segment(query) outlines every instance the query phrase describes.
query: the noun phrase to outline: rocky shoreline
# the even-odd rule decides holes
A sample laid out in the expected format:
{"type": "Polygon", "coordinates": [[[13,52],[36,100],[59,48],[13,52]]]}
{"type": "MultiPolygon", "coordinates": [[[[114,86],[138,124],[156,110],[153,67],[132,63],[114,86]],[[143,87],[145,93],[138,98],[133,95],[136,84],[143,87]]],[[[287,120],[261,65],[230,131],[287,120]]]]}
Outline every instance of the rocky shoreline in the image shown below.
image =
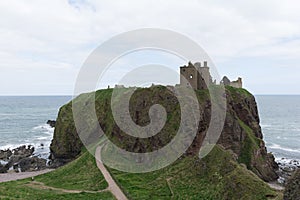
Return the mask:
{"type": "Polygon", "coordinates": [[[295,159],[292,159],[282,158],[280,159],[276,159],[276,161],[278,164],[279,168],[277,172],[279,179],[277,180],[279,184],[284,186],[286,185],[288,180],[292,177],[293,173],[298,169],[300,169],[300,161],[295,159]]]}
{"type": "Polygon", "coordinates": [[[38,171],[43,170],[48,168],[48,164],[46,159],[42,158],[41,159],[38,155],[34,155],[35,148],[31,145],[25,146],[27,145],[22,145],[22,146],[12,149],[0,150],[0,173],[17,172],[15,173],[22,172],[27,172],[38,171]]]}
{"type": "MultiPolygon", "coordinates": [[[[50,167],[51,161],[41,157],[43,156],[38,154],[40,153],[36,152],[35,151],[35,147],[32,145],[22,145],[18,147],[11,149],[0,149],[0,174],[8,173],[31,172],[39,171],[51,168],[53,168],[52,165],[50,167]]],[[[53,120],[48,120],[47,123],[50,127],[54,128],[57,121],[53,120]]],[[[42,148],[45,144],[41,144],[42,148]]]]}

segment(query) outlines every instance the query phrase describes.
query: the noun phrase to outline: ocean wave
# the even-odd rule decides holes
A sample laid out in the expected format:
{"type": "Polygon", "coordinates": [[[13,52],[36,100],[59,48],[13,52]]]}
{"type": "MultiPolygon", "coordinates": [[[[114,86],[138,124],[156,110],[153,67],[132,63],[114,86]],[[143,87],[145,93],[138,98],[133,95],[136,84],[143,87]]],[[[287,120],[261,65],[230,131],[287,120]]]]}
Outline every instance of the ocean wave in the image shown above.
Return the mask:
{"type": "Polygon", "coordinates": [[[293,152],[300,153],[300,149],[293,149],[285,147],[283,147],[277,144],[273,144],[267,147],[271,149],[276,149],[289,152],[293,152]]]}
{"type": "Polygon", "coordinates": [[[33,144],[29,143],[24,143],[22,144],[8,144],[1,146],[0,145],[0,150],[5,150],[10,149],[11,150],[19,147],[24,145],[29,146],[27,145],[35,146],[33,144]]]}
{"type": "Polygon", "coordinates": [[[52,136],[54,132],[54,127],[53,129],[50,125],[46,124],[41,124],[43,125],[39,125],[32,128],[33,131],[40,131],[44,133],[46,133],[52,136]]]}
{"type": "Polygon", "coordinates": [[[50,138],[46,136],[40,136],[42,137],[38,137],[35,139],[40,140],[49,140],[50,138]]]}
{"type": "Polygon", "coordinates": [[[12,113],[0,113],[0,116],[16,116],[18,114],[12,113]]]}
{"type": "Polygon", "coordinates": [[[45,130],[43,129],[50,130],[54,130],[54,128],[53,128],[48,124],[43,124],[33,127],[33,130],[45,130]]]}
{"type": "Polygon", "coordinates": [[[267,128],[272,126],[273,125],[265,124],[260,124],[261,128],[267,128]]]}

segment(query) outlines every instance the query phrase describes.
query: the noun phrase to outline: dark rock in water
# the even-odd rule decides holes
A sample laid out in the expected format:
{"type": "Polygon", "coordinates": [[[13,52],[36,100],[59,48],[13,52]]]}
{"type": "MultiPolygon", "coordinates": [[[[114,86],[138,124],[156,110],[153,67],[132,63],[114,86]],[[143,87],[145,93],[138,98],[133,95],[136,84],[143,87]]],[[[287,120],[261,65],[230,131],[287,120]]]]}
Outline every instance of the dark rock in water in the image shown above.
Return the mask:
{"type": "Polygon", "coordinates": [[[17,148],[12,150],[14,156],[15,155],[19,155],[23,157],[28,157],[32,155],[34,151],[35,150],[33,146],[29,145],[28,145],[26,149],[26,145],[22,145],[24,146],[21,146],[17,148]]]}
{"type": "Polygon", "coordinates": [[[12,155],[12,151],[8,149],[9,150],[0,150],[0,160],[8,160],[11,155],[12,155]]]}
{"type": "MultiPolygon", "coordinates": [[[[19,161],[25,158],[27,158],[33,155],[34,151],[34,147],[30,145],[26,146],[27,145],[22,145],[24,146],[21,146],[12,150],[1,151],[3,156],[1,156],[5,158],[1,160],[3,160],[7,161],[7,164],[6,164],[2,167],[6,170],[0,170],[4,172],[8,170],[12,167],[16,165],[19,161]]],[[[17,170],[14,167],[15,171],[17,170]]]]}
{"type": "Polygon", "coordinates": [[[47,123],[49,125],[53,128],[55,127],[56,121],[54,120],[48,120],[47,123]]]}
{"type": "Polygon", "coordinates": [[[288,180],[284,193],[284,200],[300,200],[300,169],[299,169],[293,173],[292,177],[288,180]]]}

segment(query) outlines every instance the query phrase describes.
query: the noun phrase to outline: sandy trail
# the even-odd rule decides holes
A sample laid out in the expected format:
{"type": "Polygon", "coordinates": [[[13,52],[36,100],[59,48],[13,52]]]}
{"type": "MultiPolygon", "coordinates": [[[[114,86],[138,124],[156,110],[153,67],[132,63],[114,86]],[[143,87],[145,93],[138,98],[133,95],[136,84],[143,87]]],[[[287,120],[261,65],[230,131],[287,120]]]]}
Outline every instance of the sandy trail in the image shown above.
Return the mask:
{"type": "Polygon", "coordinates": [[[0,174],[0,183],[2,182],[6,182],[11,181],[23,179],[36,176],[42,174],[48,173],[49,172],[54,170],[52,169],[47,169],[45,170],[37,171],[33,172],[29,172],[11,173],[0,174]]]}
{"type": "Polygon", "coordinates": [[[102,173],[109,186],[108,187],[107,189],[117,198],[115,199],[122,200],[127,200],[127,198],[119,187],[113,179],[108,171],[105,167],[101,160],[101,150],[103,146],[98,146],[96,150],[95,155],[97,166],[102,173]]]}

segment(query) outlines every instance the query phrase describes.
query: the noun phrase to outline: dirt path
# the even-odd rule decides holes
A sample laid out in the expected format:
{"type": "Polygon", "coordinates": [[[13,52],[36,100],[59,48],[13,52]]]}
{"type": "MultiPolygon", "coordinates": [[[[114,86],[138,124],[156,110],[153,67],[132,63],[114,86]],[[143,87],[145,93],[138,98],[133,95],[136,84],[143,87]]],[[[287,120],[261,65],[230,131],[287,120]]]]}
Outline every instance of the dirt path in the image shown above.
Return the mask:
{"type": "Polygon", "coordinates": [[[276,190],[279,191],[283,191],[284,189],[285,188],[276,183],[268,183],[268,184],[271,188],[276,190]]]}
{"type": "Polygon", "coordinates": [[[101,150],[103,146],[98,146],[96,150],[95,155],[97,166],[99,168],[108,184],[109,185],[107,189],[108,190],[117,198],[115,199],[122,200],[127,200],[127,198],[119,187],[113,179],[108,171],[105,167],[101,160],[101,150]]]}
{"type": "Polygon", "coordinates": [[[11,181],[23,179],[33,177],[38,175],[47,173],[51,171],[53,171],[53,169],[47,169],[45,170],[38,171],[32,172],[26,172],[14,173],[16,172],[10,173],[0,174],[0,183],[2,182],[6,182],[11,181]]]}
{"type": "Polygon", "coordinates": [[[174,193],[171,187],[170,180],[173,178],[167,178],[166,180],[167,184],[172,196],[170,197],[173,198],[174,197],[174,193]]]}
{"type": "Polygon", "coordinates": [[[81,192],[90,193],[100,193],[106,191],[108,190],[106,189],[98,191],[94,191],[80,190],[71,190],[59,188],[51,187],[52,186],[47,186],[43,183],[41,182],[33,181],[28,184],[27,185],[33,188],[41,189],[46,190],[51,190],[64,193],[83,193],[81,192]]]}

